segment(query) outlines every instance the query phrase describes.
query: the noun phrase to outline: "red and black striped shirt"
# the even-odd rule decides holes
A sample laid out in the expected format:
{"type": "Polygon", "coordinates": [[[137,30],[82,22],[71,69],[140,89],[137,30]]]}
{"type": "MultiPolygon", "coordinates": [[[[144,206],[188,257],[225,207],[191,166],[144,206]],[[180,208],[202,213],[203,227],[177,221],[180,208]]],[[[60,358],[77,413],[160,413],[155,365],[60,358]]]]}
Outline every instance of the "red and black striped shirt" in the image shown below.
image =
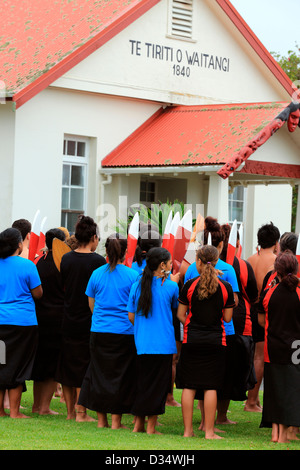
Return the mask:
{"type": "Polygon", "coordinates": [[[236,334],[248,336],[252,336],[252,323],[250,313],[251,304],[252,304],[258,299],[258,291],[257,284],[253,269],[249,262],[235,257],[233,263],[233,267],[236,273],[239,288],[238,297],[238,306],[233,309],[233,322],[236,334]]]}
{"type": "Polygon", "coordinates": [[[234,297],[232,287],[228,282],[218,279],[218,286],[217,290],[212,296],[207,299],[199,300],[197,293],[197,285],[200,278],[196,277],[186,282],[181,291],[179,297],[179,302],[188,306],[188,315],[184,327],[184,332],[183,343],[217,344],[226,346],[226,336],[224,327],[223,310],[234,306],[234,297]]]}

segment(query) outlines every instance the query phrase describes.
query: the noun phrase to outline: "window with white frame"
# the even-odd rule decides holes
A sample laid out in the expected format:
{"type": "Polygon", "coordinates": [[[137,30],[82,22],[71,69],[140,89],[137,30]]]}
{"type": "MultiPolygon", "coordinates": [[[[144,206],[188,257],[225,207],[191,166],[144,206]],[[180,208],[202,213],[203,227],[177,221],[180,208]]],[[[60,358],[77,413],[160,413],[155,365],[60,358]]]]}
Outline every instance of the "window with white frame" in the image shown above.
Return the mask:
{"type": "Polygon", "coordinates": [[[140,202],[141,202],[146,205],[150,203],[156,202],[155,201],[155,194],[156,186],[155,182],[146,180],[141,180],[140,185],[140,202]]]}
{"type": "Polygon", "coordinates": [[[243,221],[244,217],[245,197],[245,188],[242,186],[234,186],[232,190],[229,193],[228,204],[229,202],[229,223],[233,223],[235,219],[236,220],[239,226],[243,221]]]}
{"type": "Polygon", "coordinates": [[[169,19],[169,36],[179,37],[182,39],[192,39],[193,35],[193,0],[169,0],[170,4],[169,19]]]}
{"type": "Polygon", "coordinates": [[[74,228],[76,224],[79,215],[86,213],[87,187],[88,163],[88,139],[72,136],[67,136],[64,138],[63,153],[62,191],[61,225],[67,228],[70,232],[74,232],[74,228]]]}

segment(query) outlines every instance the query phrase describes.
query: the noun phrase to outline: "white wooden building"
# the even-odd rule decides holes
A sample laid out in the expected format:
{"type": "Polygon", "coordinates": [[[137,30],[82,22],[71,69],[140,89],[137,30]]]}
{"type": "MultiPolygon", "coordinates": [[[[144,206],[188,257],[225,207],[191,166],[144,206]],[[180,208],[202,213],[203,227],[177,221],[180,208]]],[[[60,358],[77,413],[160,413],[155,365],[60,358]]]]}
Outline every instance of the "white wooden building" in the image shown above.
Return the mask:
{"type": "Polygon", "coordinates": [[[300,130],[290,133],[285,125],[226,180],[216,173],[233,153],[295,98],[291,82],[228,0],[137,0],[125,5],[119,0],[109,2],[64,2],[59,5],[53,0],[46,2],[8,2],[1,16],[0,71],[0,176],[1,230],[11,225],[12,221],[22,217],[32,220],[37,208],[47,219],[48,228],[63,225],[72,230],[78,213],[87,213],[98,222],[105,237],[118,218],[125,218],[129,207],[140,203],[146,205],[178,199],[192,207],[195,214],[199,207],[223,223],[236,219],[245,223],[245,257],[252,253],[256,245],[256,233],[260,225],[272,221],[283,232],[291,229],[292,187],[300,182],[300,130]],[[200,125],[192,126],[194,117],[200,125]]]}

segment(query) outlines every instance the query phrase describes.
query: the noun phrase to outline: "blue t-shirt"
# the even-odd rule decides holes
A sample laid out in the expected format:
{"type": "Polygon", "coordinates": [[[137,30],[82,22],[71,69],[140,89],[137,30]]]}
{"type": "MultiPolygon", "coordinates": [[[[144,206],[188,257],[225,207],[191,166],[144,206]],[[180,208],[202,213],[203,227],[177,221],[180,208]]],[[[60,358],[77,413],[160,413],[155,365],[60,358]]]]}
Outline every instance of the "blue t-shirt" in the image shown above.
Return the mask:
{"type": "Polygon", "coordinates": [[[110,265],[108,264],[96,269],[92,274],[89,280],[86,290],[86,295],[95,299],[95,303],[92,317],[91,330],[93,332],[124,334],[133,334],[133,326],[129,320],[128,315],[127,304],[131,287],[138,277],[138,273],[125,265],[119,264],[110,272],[110,265]]]}
{"type": "Polygon", "coordinates": [[[140,274],[142,274],[144,269],[146,265],[146,259],[143,259],[141,265],[140,264],[139,266],[137,262],[133,262],[131,267],[140,274]]]}
{"type": "Polygon", "coordinates": [[[30,260],[17,256],[11,256],[4,259],[0,259],[0,324],[3,325],[30,326],[37,325],[37,320],[34,300],[31,293],[31,290],[41,285],[41,281],[35,264],[30,260]]]}
{"type": "MultiPolygon", "coordinates": [[[[219,258],[214,268],[223,272],[223,275],[219,276],[219,278],[228,282],[231,284],[233,292],[239,292],[238,282],[234,268],[229,264],[220,259],[219,258]]],[[[193,262],[188,268],[185,275],[184,282],[189,281],[187,280],[200,276],[196,267],[196,262],[193,262]]],[[[235,333],[233,322],[232,320],[228,323],[224,323],[226,335],[231,335],[235,333]]]]}
{"type": "Polygon", "coordinates": [[[141,290],[139,281],[132,286],[128,303],[128,312],[135,313],[134,326],[134,334],[136,347],[138,355],[145,354],[173,354],[177,352],[173,322],[172,308],[177,310],[178,304],[179,289],[177,283],[168,279],[165,279],[154,277],[152,283],[152,306],[147,318],[142,313],[137,311],[138,303],[141,290]]]}

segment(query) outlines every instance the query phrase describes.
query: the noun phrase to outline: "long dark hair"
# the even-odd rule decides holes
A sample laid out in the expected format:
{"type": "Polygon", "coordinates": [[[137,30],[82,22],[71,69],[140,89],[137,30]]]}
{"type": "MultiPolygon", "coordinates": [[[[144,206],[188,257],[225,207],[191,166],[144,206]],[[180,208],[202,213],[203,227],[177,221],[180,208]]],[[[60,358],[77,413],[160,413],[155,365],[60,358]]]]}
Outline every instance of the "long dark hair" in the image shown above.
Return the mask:
{"type": "Polygon", "coordinates": [[[9,228],[0,233],[0,258],[4,259],[7,258],[15,253],[19,246],[19,244],[23,241],[21,233],[18,229],[14,228],[9,228]]]}
{"type": "Polygon", "coordinates": [[[109,236],[106,241],[105,246],[107,256],[109,261],[109,265],[110,271],[114,270],[119,261],[123,261],[124,259],[127,247],[127,238],[118,233],[114,233],[109,236]]]}
{"type": "Polygon", "coordinates": [[[164,248],[158,247],[154,247],[149,250],[146,257],[146,264],[141,280],[141,291],[137,309],[139,313],[140,311],[147,318],[149,314],[151,308],[152,300],[152,286],[153,274],[159,266],[161,262],[165,263],[169,261],[171,257],[170,252],[164,248]]]}
{"type": "Polygon", "coordinates": [[[289,250],[283,251],[285,252],[280,252],[276,258],[274,265],[275,270],[281,278],[281,284],[287,287],[287,289],[294,292],[299,284],[299,280],[297,276],[298,268],[298,261],[295,255],[289,250]]]}

